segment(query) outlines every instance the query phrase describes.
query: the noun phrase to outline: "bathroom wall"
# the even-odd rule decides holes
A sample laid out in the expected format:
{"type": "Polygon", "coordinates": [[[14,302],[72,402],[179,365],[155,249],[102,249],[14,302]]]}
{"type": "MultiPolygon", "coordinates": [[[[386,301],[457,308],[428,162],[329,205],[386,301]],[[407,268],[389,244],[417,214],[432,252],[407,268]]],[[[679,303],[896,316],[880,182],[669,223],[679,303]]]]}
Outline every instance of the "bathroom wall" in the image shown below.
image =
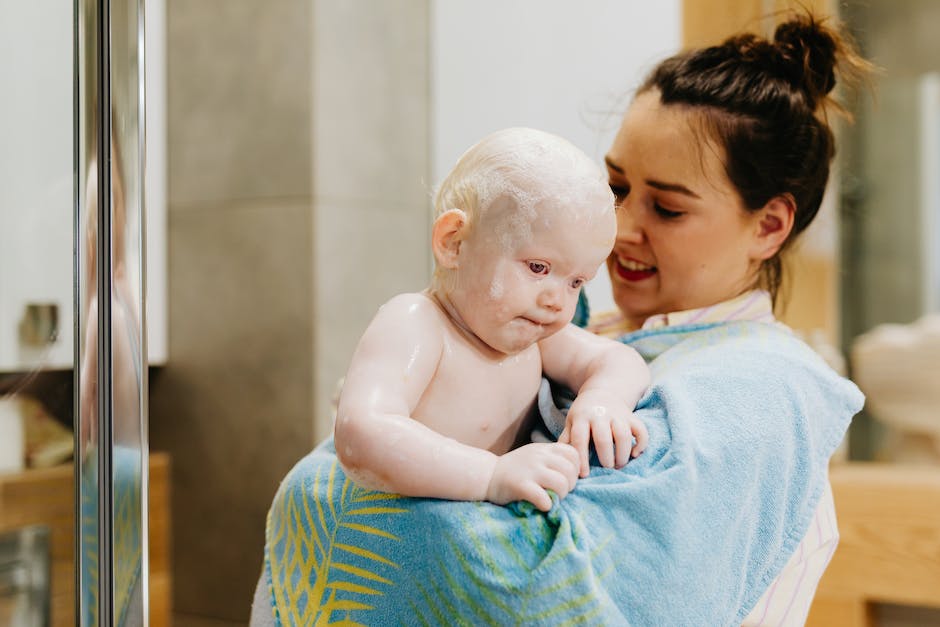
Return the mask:
{"type": "Polygon", "coordinates": [[[166,367],[151,372],[151,447],[172,455],[172,521],[174,604],[177,625],[197,625],[199,616],[246,622],[252,591],[262,564],[264,522],[267,508],[282,476],[313,444],[313,253],[311,175],[311,4],[300,0],[203,0],[195,2],[171,0],[167,3],[168,121],[168,211],[169,355],[166,367]]]}
{"type": "Polygon", "coordinates": [[[314,259],[315,410],[317,439],[331,432],[330,401],[362,332],[383,302],[399,292],[423,290],[430,278],[429,231],[429,198],[432,185],[429,179],[429,0],[351,1],[317,0],[313,1],[313,121],[314,259]]]}
{"type": "Polygon", "coordinates": [[[896,3],[882,0],[851,4],[847,13],[865,54],[881,69],[871,82],[876,97],[867,100],[850,134],[852,167],[858,174],[850,199],[853,218],[845,235],[849,260],[846,281],[847,323],[851,337],[884,322],[907,323],[938,307],[940,264],[937,257],[939,209],[936,198],[939,193],[934,170],[940,146],[940,136],[926,124],[924,87],[933,86],[932,124],[940,115],[936,94],[940,70],[940,43],[934,35],[936,24],[940,23],[940,4],[930,0],[908,0],[901,11],[896,3]],[[931,86],[922,77],[933,73],[931,86]]]}
{"type": "MultiPolygon", "coordinates": [[[[595,0],[588,5],[561,0],[514,0],[510,2],[482,3],[475,0],[437,0],[432,3],[431,44],[431,181],[441,181],[465,149],[488,133],[511,126],[529,126],[562,135],[600,163],[614,137],[632,93],[655,62],[679,50],[681,1],[671,0],[654,3],[595,0]]],[[[615,308],[606,271],[602,269],[586,288],[592,311],[607,311],[615,308]]]]}
{"type": "Polygon", "coordinates": [[[261,569],[265,513],[282,476],[330,430],[329,401],[358,339],[377,307],[396,292],[421,289],[429,278],[428,237],[428,4],[427,0],[377,2],[209,0],[168,2],[169,244],[170,351],[167,366],[153,373],[151,388],[152,448],[171,452],[173,465],[174,604],[178,626],[241,624],[247,620],[252,593],[261,569]]]}

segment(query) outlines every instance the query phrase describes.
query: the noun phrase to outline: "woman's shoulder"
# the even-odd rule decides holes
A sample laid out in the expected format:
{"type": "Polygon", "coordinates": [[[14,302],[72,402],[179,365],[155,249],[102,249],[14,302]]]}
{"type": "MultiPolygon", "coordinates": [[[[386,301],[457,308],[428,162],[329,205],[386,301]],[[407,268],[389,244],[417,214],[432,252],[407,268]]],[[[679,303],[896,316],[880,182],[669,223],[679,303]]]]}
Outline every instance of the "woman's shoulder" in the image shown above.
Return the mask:
{"type": "Polygon", "coordinates": [[[716,364],[725,365],[733,369],[742,369],[746,366],[760,370],[778,367],[782,364],[809,364],[814,366],[824,364],[819,356],[789,328],[782,324],[740,320],[726,322],[670,327],[659,332],[637,337],[636,343],[650,342],[655,343],[659,337],[667,346],[660,356],[667,359],[675,359],[681,357],[693,357],[702,365],[716,364]]]}
{"type": "Polygon", "coordinates": [[[622,338],[624,342],[634,347],[649,360],[654,375],[685,375],[699,377],[713,377],[716,385],[746,382],[757,387],[765,387],[775,381],[788,381],[792,384],[819,385],[825,386],[851,384],[829,366],[823,358],[796,334],[783,324],[752,321],[732,321],[720,323],[671,327],[648,333],[639,332],[622,338]]]}
{"type": "MultiPolygon", "coordinates": [[[[719,393],[728,398],[744,394],[780,401],[805,399],[840,411],[858,412],[864,397],[853,383],[832,369],[821,356],[785,326],[751,321],[735,321],[694,329],[672,328],[673,333],[681,333],[672,345],[664,348],[650,362],[654,386],[698,388],[710,394],[719,393]]],[[[653,335],[637,341],[643,349],[643,343],[661,339],[653,335]]]]}
{"type": "Polygon", "coordinates": [[[596,313],[592,313],[585,327],[587,330],[595,334],[612,339],[615,339],[632,330],[623,315],[619,310],[609,310],[596,313]]]}

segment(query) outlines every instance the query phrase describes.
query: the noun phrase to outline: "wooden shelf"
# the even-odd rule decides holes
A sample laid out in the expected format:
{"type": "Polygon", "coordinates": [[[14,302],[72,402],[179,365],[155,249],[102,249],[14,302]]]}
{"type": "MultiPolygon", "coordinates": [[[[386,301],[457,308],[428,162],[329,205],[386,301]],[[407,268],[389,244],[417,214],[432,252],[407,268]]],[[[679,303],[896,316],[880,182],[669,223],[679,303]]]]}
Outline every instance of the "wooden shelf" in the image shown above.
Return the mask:
{"type": "Polygon", "coordinates": [[[840,543],[820,584],[806,625],[831,627],[871,627],[875,624],[872,609],[873,603],[887,603],[917,607],[940,608],[940,468],[852,462],[832,466],[830,473],[840,533],[840,543]]]}
{"type": "MultiPolygon", "coordinates": [[[[74,527],[75,523],[73,467],[69,464],[46,469],[35,469],[21,473],[0,475],[0,533],[31,525],[45,525],[50,529],[51,571],[51,625],[67,627],[75,624],[74,527]]],[[[152,453],[150,457],[149,474],[150,478],[149,489],[150,624],[155,627],[169,626],[171,616],[170,533],[170,459],[166,453],[152,453]]]]}

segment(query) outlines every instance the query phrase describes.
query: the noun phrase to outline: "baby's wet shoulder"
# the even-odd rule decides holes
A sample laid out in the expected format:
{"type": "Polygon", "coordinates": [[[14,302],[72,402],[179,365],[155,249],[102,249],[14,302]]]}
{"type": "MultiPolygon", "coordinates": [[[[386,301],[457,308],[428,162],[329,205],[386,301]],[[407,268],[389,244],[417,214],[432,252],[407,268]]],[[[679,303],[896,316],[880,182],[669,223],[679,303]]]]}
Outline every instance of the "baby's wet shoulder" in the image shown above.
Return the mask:
{"type": "Polygon", "coordinates": [[[403,293],[395,296],[379,307],[378,315],[390,315],[411,317],[417,320],[438,320],[442,319],[442,313],[437,305],[423,293],[403,293]]]}

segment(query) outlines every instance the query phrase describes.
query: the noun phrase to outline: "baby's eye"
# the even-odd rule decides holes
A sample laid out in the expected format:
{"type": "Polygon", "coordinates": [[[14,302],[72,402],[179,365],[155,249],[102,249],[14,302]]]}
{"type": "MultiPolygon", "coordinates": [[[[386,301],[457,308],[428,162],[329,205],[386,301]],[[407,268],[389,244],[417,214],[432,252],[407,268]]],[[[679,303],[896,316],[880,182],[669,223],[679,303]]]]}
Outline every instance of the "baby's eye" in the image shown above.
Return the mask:
{"type": "Polygon", "coordinates": [[[570,286],[574,289],[578,289],[583,285],[585,281],[581,278],[578,278],[571,281],[570,286]]]}
{"type": "Polygon", "coordinates": [[[527,263],[529,268],[532,273],[539,275],[548,275],[550,267],[547,263],[538,261],[528,261],[527,263]]]}

